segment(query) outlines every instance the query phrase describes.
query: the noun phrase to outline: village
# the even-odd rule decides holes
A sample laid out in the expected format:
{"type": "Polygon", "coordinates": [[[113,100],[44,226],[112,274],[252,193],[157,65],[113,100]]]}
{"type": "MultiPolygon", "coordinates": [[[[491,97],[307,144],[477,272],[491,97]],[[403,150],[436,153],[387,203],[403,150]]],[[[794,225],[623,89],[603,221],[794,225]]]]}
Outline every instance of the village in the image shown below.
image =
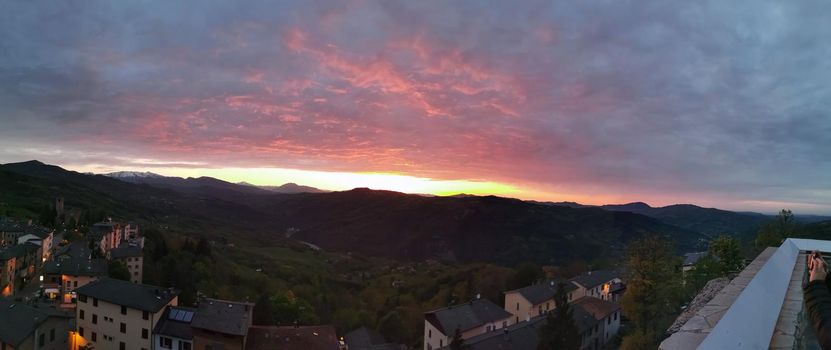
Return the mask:
{"type": "MultiPolygon", "coordinates": [[[[66,235],[78,233],[65,230],[61,232],[35,224],[30,220],[23,222],[5,218],[0,223],[0,349],[120,349],[148,350],[153,349],[341,349],[408,349],[406,345],[389,342],[375,328],[364,326],[339,335],[334,325],[306,325],[292,324],[273,326],[258,325],[253,322],[254,303],[247,301],[223,300],[200,296],[195,308],[178,304],[179,290],[143,284],[145,238],[138,224],[107,219],[91,224],[85,236],[68,242],[66,235]]],[[[424,350],[451,349],[454,341],[463,341],[467,349],[536,349],[539,330],[545,323],[547,314],[555,309],[555,295],[559,287],[567,293],[583,349],[602,349],[618,335],[623,317],[620,311],[619,301],[626,287],[622,270],[596,270],[568,279],[544,279],[522,288],[505,291],[503,306],[480,296],[424,313],[423,346],[424,350]]],[[[60,197],[55,206],[63,210],[60,197]]]]}

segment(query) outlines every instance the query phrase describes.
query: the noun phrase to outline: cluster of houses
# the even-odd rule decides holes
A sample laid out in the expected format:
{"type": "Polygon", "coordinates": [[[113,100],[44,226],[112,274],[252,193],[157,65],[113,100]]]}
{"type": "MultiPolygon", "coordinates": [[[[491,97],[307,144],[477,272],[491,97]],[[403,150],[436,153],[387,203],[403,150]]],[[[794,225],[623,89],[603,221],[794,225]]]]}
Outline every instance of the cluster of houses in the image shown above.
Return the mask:
{"type": "MultiPolygon", "coordinates": [[[[202,298],[195,307],[179,306],[177,290],[142,284],[142,273],[144,240],[135,224],[108,221],[91,225],[87,239],[53,247],[54,231],[29,224],[0,222],[0,290],[6,298],[0,297],[0,349],[35,349],[202,350],[226,349],[253,350],[277,349],[376,350],[399,350],[407,347],[386,341],[376,330],[363,327],[339,337],[332,325],[304,326],[269,326],[253,324],[254,303],[202,298]],[[42,297],[36,300],[13,295],[20,287],[16,283],[35,283],[37,277],[42,297]],[[123,261],[131,275],[129,281],[108,278],[108,265],[113,261],[123,261]]],[[[560,286],[564,286],[582,342],[581,349],[600,349],[617,335],[621,320],[619,301],[625,287],[619,270],[601,270],[588,272],[569,280],[551,279],[505,293],[503,307],[481,298],[425,313],[423,347],[428,350],[447,349],[458,331],[467,349],[533,349],[537,347],[539,329],[545,325],[546,315],[555,308],[554,296],[560,286]]]]}
{"type": "Polygon", "coordinates": [[[518,289],[505,292],[504,305],[501,307],[487,299],[478,298],[463,304],[455,305],[425,313],[423,346],[424,350],[447,349],[457,332],[464,341],[465,347],[470,350],[487,349],[537,349],[539,329],[545,325],[546,315],[555,308],[554,296],[560,286],[565,287],[569,303],[573,309],[573,315],[581,340],[581,349],[601,349],[613,339],[619,331],[621,319],[619,302],[625,290],[621,270],[600,270],[585,273],[569,280],[552,279],[518,289]]]}
{"type": "Polygon", "coordinates": [[[74,290],[107,275],[109,263],[114,260],[124,262],[130,274],[130,281],[134,283],[141,283],[143,276],[143,258],[142,251],[144,244],[144,238],[140,236],[137,225],[129,223],[123,224],[111,221],[92,224],[87,239],[70,243],[57,249],[53,254],[53,258],[45,263],[42,270],[41,279],[43,293],[50,298],[59,300],[61,304],[73,305],[77,299],[74,290]]]}
{"type": "Polygon", "coordinates": [[[253,303],[204,298],[200,299],[196,307],[178,306],[178,290],[142,284],[142,273],[144,240],[135,224],[122,224],[110,220],[92,225],[85,239],[57,247],[52,247],[53,231],[31,225],[9,224],[1,227],[0,234],[4,243],[0,256],[11,256],[3,266],[1,287],[8,291],[5,298],[0,298],[0,349],[77,350],[101,349],[138,350],[162,349],[167,350],[216,349],[263,350],[270,349],[335,350],[353,349],[401,349],[400,345],[388,343],[376,332],[361,327],[339,339],[332,325],[306,326],[275,326],[253,325],[253,303]],[[37,276],[42,297],[34,299],[15,294],[15,282],[28,283],[37,276]],[[114,260],[124,262],[130,274],[130,281],[108,278],[108,264],[114,260]]]}
{"type": "Polygon", "coordinates": [[[30,222],[22,223],[2,218],[0,222],[0,297],[11,296],[17,290],[37,277],[39,270],[45,262],[51,258],[53,246],[54,230],[35,225],[30,222]]]}

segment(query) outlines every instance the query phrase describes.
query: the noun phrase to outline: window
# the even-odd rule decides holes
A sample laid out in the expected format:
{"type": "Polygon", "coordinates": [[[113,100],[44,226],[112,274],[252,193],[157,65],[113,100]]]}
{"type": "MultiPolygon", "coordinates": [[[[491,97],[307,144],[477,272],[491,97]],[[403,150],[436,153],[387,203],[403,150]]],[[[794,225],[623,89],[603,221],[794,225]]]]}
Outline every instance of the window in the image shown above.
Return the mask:
{"type": "Polygon", "coordinates": [[[43,347],[45,344],[45,334],[41,333],[38,338],[38,345],[39,347],[43,347]]]}
{"type": "Polygon", "coordinates": [[[440,347],[439,345],[440,349],[443,345],[443,340],[440,339],[440,347]]]}
{"type": "Polygon", "coordinates": [[[614,314],[614,319],[617,320],[618,316],[618,312],[616,311],[614,314]]]}
{"type": "Polygon", "coordinates": [[[428,329],[428,338],[431,338],[432,330],[430,329],[428,329]]]}
{"type": "Polygon", "coordinates": [[[159,340],[159,346],[162,348],[168,349],[172,348],[172,339],[167,337],[160,337],[159,340]]]}
{"type": "Polygon", "coordinates": [[[82,321],[85,317],[85,311],[83,310],[79,310],[79,319],[82,319],[82,321]]]}
{"type": "Polygon", "coordinates": [[[70,281],[66,281],[66,287],[68,290],[71,286],[71,282],[70,281]]]}
{"type": "Polygon", "coordinates": [[[84,329],[83,327],[79,327],[79,331],[78,332],[81,337],[84,337],[84,329]]]}
{"type": "Polygon", "coordinates": [[[516,306],[516,310],[519,310],[519,302],[517,302],[516,306]]]}
{"type": "Polygon", "coordinates": [[[126,344],[124,342],[120,342],[119,345],[119,350],[126,350],[126,344]]]}
{"type": "Polygon", "coordinates": [[[126,315],[127,313],[127,307],[125,306],[121,306],[121,313],[122,315],[126,315]]]}
{"type": "Polygon", "coordinates": [[[509,321],[503,321],[502,324],[503,329],[505,327],[507,327],[507,322],[509,321]]]}
{"type": "Polygon", "coordinates": [[[78,286],[78,281],[73,281],[73,288],[77,288],[78,286]]]}
{"type": "Polygon", "coordinates": [[[122,322],[121,324],[120,322],[120,332],[122,333],[126,333],[126,324],[122,322]]]}
{"type": "Polygon", "coordinates": [[[94,297],[93,300],[93,306],[97,307],[98,305],[98,299],[94,297]]]}
{"type": "Polygon", "coordinates": [[[54,328],[50,330],[50,342],[54,341],[55,339],[55,330],[54,328]]]}
{"type": "Polygon", "coordinates": [[[143,327],[142,332],[142,338],[144,339],[148,339],[148,329],[144,329],[143,327]]]}
{"type": "Polygon", "coordinates": [[[97,334],[96,332],[92,332],[91,335],[91,339],[93,342],[97,341],[97,334]]]}
{"type": "Polygon", "coordinates": [[[87,301],[87,296],[85,295],[79,295],[79,300],[84,303],[88,302],[87,301]]]}
{"type": "Polygon", "coordinates": [[[178,344],[179,344],[178,348],[180,348],[177,350],[192,350],[192,344],[189,342],[180,341],[178,344]]]}
{"type": "Polygon", "coordinates": [[[144,320],[148,320],[149,318],[149,312],[147,311],[143,311],[142,316],[142,317],[144,320]]]}
{"type": "Polygon", "coordinates": [[[93,324],[97,324],[98,318],[96,314],[92,314],[92,322],[93,324]]]}

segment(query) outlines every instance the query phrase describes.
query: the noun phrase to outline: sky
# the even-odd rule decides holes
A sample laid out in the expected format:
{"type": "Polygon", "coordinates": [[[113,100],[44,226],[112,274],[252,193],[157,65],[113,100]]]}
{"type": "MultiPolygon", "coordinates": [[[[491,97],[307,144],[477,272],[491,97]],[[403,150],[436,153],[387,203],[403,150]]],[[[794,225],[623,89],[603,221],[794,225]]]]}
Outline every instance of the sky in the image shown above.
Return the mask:
{"type": "Polygon", "coordinates": [[[4,1],[0,13],[0,163],[36,159],[77,171],[138,170],[176,176],[210,176],[265,185],[292,182],[333,190],[366,187],[435,194],[472,193],[595,204],[643,201],[655,205],[687,203],[738,210],[774,212],[787,207],[799,214],[831,214],[831,2],[824,0],[790,1],[301,1],[76,1],[56,2],[4,1]]]}

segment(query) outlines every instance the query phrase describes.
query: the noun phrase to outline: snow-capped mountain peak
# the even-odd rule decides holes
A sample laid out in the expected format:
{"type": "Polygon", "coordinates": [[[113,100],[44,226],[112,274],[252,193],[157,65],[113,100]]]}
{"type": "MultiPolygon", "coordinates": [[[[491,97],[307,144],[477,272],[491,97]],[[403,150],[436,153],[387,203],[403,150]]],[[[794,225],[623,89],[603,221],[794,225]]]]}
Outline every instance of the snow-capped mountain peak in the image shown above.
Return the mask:
{"type": "Polygon", "coordinates": [[[161,178],[165,176],[150,172],[125,171],[114,172],[103,175],[115,178],[161,178]]]}

